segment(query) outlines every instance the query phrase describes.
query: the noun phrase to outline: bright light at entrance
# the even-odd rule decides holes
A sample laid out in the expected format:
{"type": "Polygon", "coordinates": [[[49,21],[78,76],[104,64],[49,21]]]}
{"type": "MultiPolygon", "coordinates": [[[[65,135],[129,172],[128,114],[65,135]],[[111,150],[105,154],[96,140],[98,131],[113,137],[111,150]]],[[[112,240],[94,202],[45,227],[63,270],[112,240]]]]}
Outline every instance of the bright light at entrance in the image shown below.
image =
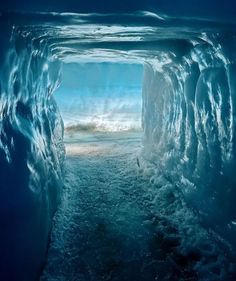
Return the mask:
{"type": "Polygon", "coordinates": [[[141,130],[141,112],[142,102],[141,95],[143,66],[140,64],[103,63],[87,63],[83,64],[75,63],[63,64],[62,81],[61,87],[55,92],[55,97],[59,106],[65,126],[66,131],[72,132],[81,130],[106,131],[120,131],[141,130]]]}

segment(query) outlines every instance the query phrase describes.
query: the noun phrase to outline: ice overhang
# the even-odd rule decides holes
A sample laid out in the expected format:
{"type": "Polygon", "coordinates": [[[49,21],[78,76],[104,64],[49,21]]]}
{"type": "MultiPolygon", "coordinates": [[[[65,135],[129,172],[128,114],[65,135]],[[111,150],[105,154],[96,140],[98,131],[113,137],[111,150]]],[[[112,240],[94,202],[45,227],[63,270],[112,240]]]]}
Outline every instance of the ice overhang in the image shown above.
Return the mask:
{"type": "Polygon", "coordinates": [[[51,47],[52,55],[65,62],[86,61],[108,61],[112,62],[119,61],[142,63],[150,59],[156,58],[159,62],[165,64],[173,60],[177,60],[191,50],[191,48],[199,44],[204,45],[211,45],[211,40],[208,35],[215,36],[227,29],[227,33],[235,33],[235,23],[231,22],[219,22],[194,18],[176,18],[143,11],[130,14],[99,14],[47,13],[27,14],[3,13],[0,20],[4,23],[10,23],[15,27],[22,37],[30,37],[36,45],[45,42],[51,47]]]}

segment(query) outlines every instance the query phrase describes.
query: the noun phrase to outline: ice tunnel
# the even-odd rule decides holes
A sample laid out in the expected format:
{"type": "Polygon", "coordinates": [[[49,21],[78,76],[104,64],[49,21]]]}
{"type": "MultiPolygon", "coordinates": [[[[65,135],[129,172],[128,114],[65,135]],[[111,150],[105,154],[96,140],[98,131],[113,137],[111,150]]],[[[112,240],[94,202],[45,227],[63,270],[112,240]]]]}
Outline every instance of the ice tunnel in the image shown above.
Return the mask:
{"type": "MultiPolygon", "coordinates": [[[[176,240],[168,240],[159,235],[158,242],[165,251],[165,259],[157,268],[164,273],[169,263],[180,274],[176,277],[159,277],[163,280],[235,280],[236,220],[236,180],[235,176],[236,162],[236,122],[235,118],[236,104],[236,26],[235,22],[161,15],[149,12],[139,12],[123,14],[29,13],[5,13],[0,14],[2,40],[0,48],[0,245],[0,280],[11,281],[31,281],[39,279],[46,260],[53,217],[60,201],[64,182],[64,165],[65,151],[63,138],[64,130],[91,128],[107,130],[114,127],[118,130],[142,129],[142,148],[136,164],[148,178],[151,185],[145,192],[151,203],[160,215],[157,224],[164,220],[173,221],[172,233],[181,225],[180,233],[187,242],[177,244],[178,251],[168,252],[176,240]],[[192,210],[197,225],[201,225],[216,243],[223,254],[218,258],[209,254],[201,259],[199,252],[190,253],[189,248],[198,243],[193,234],[199,230],[183,222],[189,214],[184,208],[192,210]],[[185,269],[191,266],[195,269],[193,276],[185,269]],[[214,261],[214,267],[205,266],[209,260],[214,261]],[[182,199],[176,203],[177,196],[182,199]],[[142,99],[139,91],[142,87],[142,99]]],[[[141,281],[160,280],[147,277],[141,281]]],[[[100,224],[99,232],[105,231],[100,224]]],[[[113,269],[119,265],[113,264],[113,269]]]]}

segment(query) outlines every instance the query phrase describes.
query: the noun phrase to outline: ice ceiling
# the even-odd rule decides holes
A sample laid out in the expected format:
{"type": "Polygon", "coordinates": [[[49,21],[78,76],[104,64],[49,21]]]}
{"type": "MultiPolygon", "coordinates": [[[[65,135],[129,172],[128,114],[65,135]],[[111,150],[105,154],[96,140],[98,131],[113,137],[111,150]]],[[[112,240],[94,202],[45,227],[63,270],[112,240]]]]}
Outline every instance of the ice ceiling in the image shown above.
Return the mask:
{"type": "Polygon", "coordinates": [[[227,32],[233,31],[235,26],[233,22],[220,22],[194,18],[175,18],[148,12],[137,12],[130,14],[98,14],[46,13],[28,14],[2,13],[1,18],[2,22],[13,24],[18,27],[18,32],[22,32],[23,37],[30,36],[34,41],[45,42],[50,46],[53,55],[61,60],[65,62],[86,61],[107,61],[111,62],[115,61],[143,62],[155,58],[160,66],[169,62],[175,58],[181,57],[193,47],[199,44],[210,44],[212,39],[210,35],[215,37],[226,28],[227,32]]]}

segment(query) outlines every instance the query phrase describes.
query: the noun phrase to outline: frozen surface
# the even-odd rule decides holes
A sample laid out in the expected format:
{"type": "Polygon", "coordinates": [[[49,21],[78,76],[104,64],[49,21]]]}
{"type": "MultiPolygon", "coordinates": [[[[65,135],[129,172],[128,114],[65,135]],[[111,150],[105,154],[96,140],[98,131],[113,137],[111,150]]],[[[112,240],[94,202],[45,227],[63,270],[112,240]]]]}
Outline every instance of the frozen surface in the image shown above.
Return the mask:
{"type": "Polygon", "coordinates": [[[216,234],[203,228],[196,214],[185,204],[181,194],[175,186],[168,183],[164,178],[159,178],[159,183],[150,183],[149,171],[139,167],[140,135],[136,133],[117,133],[103,134],[84,134],[74,135],[66,139],[66,151],[67,149],[65,180],[62,202],[55,216],[47,263],[40,281],[66,281],[115,280],[119,281],[184,280],[228,280],[235,280],[235,262],[226,243],[218,238],[216,234]]]}

